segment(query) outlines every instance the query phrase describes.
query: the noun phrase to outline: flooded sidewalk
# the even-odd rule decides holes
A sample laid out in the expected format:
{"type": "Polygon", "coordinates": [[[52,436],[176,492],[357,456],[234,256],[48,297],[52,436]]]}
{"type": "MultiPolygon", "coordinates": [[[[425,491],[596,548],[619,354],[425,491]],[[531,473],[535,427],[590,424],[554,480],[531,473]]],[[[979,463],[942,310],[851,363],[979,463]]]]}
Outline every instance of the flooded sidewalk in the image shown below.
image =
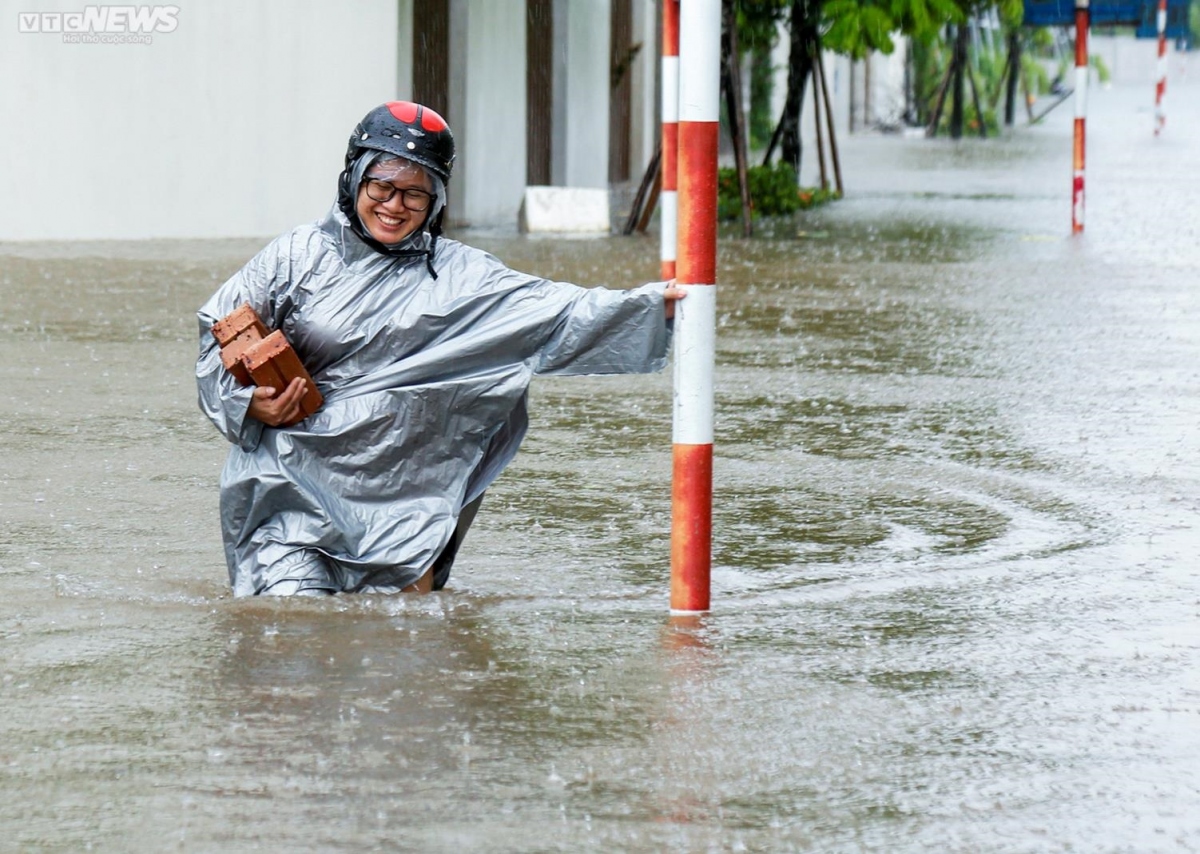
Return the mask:
{"type": "MultiPolygon", "coordinates": [[[[196,308],[266,240],[73,244],[0,244],[0,574],[7,588],[0,609],[0,850],[939,851],[1200,851],[1200,196],[1200,79],[1171,81],[1166,133],[1153,137],[1153,85],[1094,90],[1090,98],[1086,233],[1070,238],[1071,114],[1066,104],[1040,124],[989,141],[857,136],[841,141],[847,199],[720,246],[713,613],[687,625],[668,621],[671,387],[665,376],[539,380],[532,389],[530,438],[486,498],[445,592],[427,596],[343,596],[321,601],[234,601],[229,594],[217,520],[217,479],[227,448],[195,406],[196,308]]],[[[581,242],[460,234],[516,268],[577,283],[625,286],[657,277],[658,235],[581,242]]]]}

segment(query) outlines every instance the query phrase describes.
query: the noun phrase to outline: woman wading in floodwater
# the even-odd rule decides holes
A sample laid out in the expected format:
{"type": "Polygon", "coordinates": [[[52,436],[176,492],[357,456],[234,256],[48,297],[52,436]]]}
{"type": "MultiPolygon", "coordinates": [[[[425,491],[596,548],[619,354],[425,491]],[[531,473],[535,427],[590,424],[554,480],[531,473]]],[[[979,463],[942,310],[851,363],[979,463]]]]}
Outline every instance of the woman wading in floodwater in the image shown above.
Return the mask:
{"type": "Polygon", "coordinates": [[[197,376],[201,409],[232,444],[221,478],[220,517],[230,578],[235,596],[441,589],[486,488],[513,458],[527,429],[527,390],[534,374],[604,374],[658,371],[665,365],[671,312],[682,291],[663,282],[629,290],[586,289],[515,272],[487,253],[440,236],[454,156],[453,136],[440,114],[411,102],[390,102],[369,112],[350,139],[335,206],[322,221],[294,229],[273,241],[218,290],[199,312],[200,342],[197,376]],[[305,380],[296,378],[285,388],[241,386],[223,366],[212,325],[247,302],[270,328],[283,331],[325,398],[322,408],[293,426],[282,427],[299,415],[305,380]]]}

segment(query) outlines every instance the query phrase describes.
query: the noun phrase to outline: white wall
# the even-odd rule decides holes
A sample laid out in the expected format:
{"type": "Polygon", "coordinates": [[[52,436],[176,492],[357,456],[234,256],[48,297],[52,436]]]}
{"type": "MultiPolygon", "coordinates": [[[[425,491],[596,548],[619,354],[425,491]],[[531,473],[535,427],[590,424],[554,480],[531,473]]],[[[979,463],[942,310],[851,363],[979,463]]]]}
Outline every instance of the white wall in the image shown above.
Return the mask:
{"type": "Polygon", "coordinates": [[[608,188],[609,117],[611,10],[609,0],[556,0],[553,13],[555,37],[553,110],[554,132],[552,147],[552,183],[561,186],[608,188]]]}
{"type": "MultiPolygon", "coordinates": [[[[870,126],[889,127],[898,127],[902,125],[906,104],[905,79],[905,67],[908,49],[908,40],[904,37],[894,35],[895,49],[891,54],[872,54],[867,58],[872,64],[871,80],[872,84],[872,114],[868,117],[870,126]]],[[[986,93],[980,92],[982,99],[986,93]]]]}
{"type": "Polygon", "coordinates": [[[661,14],[659,4],[653,0],[632,0],[632,39],[635,44],[640,43],[641,49],[632,66],[630,164],[630,179],[635,182],[640,180],[660,143],[660,92],[659,75],[661,40],[658,34],[658,20],[661,14]]]}
{"type": "Polygon", "coordinates": [[[851,61],[846,57],[828,52],[824,58],[824,63],[830,97],[834,105],[834,119],[837,132],[841,135],[849,134],[850,124],[850,97],[851,61]]]}
{"type": "Polygon", "coordinates": [[[848,69],[850,95],[848,120],[855,132],[898,127],[902,124],[906,105],[905,80],[905,66],[909,41],[903,36],[893,36],[896,48],[891,54],[871,53],[848,69]]]}
{"type": "Polygon", "coordinates": [[[413,86],[413,53],[414,49],[413,0],[396,0],[397,14],[397,55],[396,84],[394,98],[398,100],[412,100],[413,86]]]}
{"type": "MultiPolygon", "coordinates": [[[[323,215],[332,203],[348,137],[356,122],[371,108],[394,97],[397,73],[397,0],[345,0],[336,4],[317,0],[210,0],[182,5],[174,32],[152,34],[153,44],[66,44],[59,34],[18,32],[18,15],[38,5],[28,0],[0,0],[0,235],[0,239],[96,239],[272,235],[323,215]]],[[[71,10],[71,3],[50,6],[71,10]]]]}
{"type": "Polygon", "coordinates": [[[458,155],[450,191],[449,219],[454,223],[466,225],[515,224],[525,185],[527,116],[525,62],[526,23],[524,2],[485,0],[452,0],[450,43],[450,114],[447,118],[455,135],[458,155]]]}
{"type": "MultiPolygon", "coordinates": [[[[1157,39],[1136,39],[1131,36],[1105,36],[1093,34],[1088,41],[1089,53],[1102,58],[1112,76],[1111,82],[1118,84],[1145,84],[1150,92],[1150,103],[1153,104],[1153,88],[1157,78],[1157,39]]],[[[1186,74],[1187,57],[1176,50],[1173,42],[1168,40],[1168,99],[1171,91],[1170,80],[1180,78],[1186,74]]],[[[1093,73],[1093,81],[1097,80],[1093,73]]]]}

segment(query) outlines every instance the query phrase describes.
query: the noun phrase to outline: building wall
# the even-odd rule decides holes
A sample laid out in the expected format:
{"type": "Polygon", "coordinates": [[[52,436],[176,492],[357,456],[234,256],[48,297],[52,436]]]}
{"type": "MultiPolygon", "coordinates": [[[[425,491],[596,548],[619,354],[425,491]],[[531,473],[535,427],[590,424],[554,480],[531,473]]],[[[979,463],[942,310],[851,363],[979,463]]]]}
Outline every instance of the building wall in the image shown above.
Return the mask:
{"type": "MultiPolygon", "coordinates": [[[[367,110],[385,101],[413,96],[414,0],[214,0],[180,6],[173,31],[151,33],[151,44],[78,44],[64,42],[61,34],[20,32],[17,17],[39,4],[26,0],[0,0],[0,154],[0,240],[268,237],[324,215],[333,202],[348,135],[367,110]]],[[[450,220],[463,225],[514,226],[525,184],[527,106],[525,84],[525,3],[521,0],[444,0],[451,6],[449,119],[457,137],[459,156],[451,194],[450,220]]],[[[611,0],[554,0],[556,26],[552,182],[564,186],[607,187],[611,0]]],[[[632,69],[631,178],[639,178],[658,144],[658,2],[631,0],[633,33],[643,47],[632,69]]],[[[81,2],[48,5],[68,12],[95,5],[81,2]]]]}
{"type": "Polygon", "coordinates": [[[397,25],[396,36],[397,40],[396,81],[394,97],[399,100],[412,100],[414,75],[413,70],[413,53],[414,49],[413,0],[396,0],[397,14],[397,25]]]}
{"type": "Polygon", "coordinates": [[[524,2],[495,2],[491,0],[451,0],[450,123],[456,138],[458,154],[450,196],[449,219],[460,225],[515,225],[526,181],[526,98],[525,53],[526,21],[524,2]]]}
{"type": "MultiPolygon", "coordinates": [[[[19,32],[18,15],[38,5],[24,0],[0,0],[0,225],[0,239],[101,239],[272,235],[323,215],[332,204],[347,139],[356,122],[372,107],[395,96],[398,72],[397,0],[346,0],[337,4],[313,0],[212,0],[180,7],[175,31],[154,33],[151,44],[67,44],[58,34],[19,32]]],[[[51,8],[72,10],[71,3],[51,4],[51,8]]]]}
{"type": "MultiPolygon", "coordinates": [[[[1111,75],[1111,82],[1118,84],[1142,84],[1148,87],[1148,104],[1153,105],[1153,88],[1157,78],[1157,39],[1137,39],[1128,35],[1117,36],[1092,34],[1089,39],[1088,45],[1090,54],[1101,58],[1111,75]]],[[[1168,41],[1168,99],[1170,95],[1170,79],[1179,79],[1186,73],[1186,55],[1178,53],[1173,42],[1168,41]]],[[[1096,81],[1097,77],[1094,73],[1091,80],[1096,81]]]]}
{"type": "Polygon", "coordinates": [[[891,54],[871,53],[862,60],[854,63],[850,70],[851,88],[850,114],[848,120],[855,131],[897,127],[901,125],[906,107],[905,78],[905,67],[908,45],[906,37],[894,36],[895,49],[891,54]]]}
{"type": "Polygon", "coordinates": [[[554,7],[555,50],[554,69],[554,136],[552,160],[552,180],[555,185],[605,189],[608,185],[608,114],[610,75],[610,33],[611,11],[609,0],[556,0],[554,7]]]}

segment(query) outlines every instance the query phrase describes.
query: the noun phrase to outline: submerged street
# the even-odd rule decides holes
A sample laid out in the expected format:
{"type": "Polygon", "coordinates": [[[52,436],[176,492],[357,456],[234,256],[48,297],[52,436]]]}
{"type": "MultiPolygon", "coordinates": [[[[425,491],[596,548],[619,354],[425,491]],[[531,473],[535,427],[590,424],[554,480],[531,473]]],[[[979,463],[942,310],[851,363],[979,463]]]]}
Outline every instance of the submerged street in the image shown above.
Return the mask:
{"type": "MultiPolygon", "coordinates": [[[[1086,233],[1070,238],[1071,105],[995,141],[860,135],[841,141],[847,199],[736,240],[732,226],[719,246],[713,613],[686,624],[668,620],[671,375],[538,380],[533,387],[530,434],[516,462],[489,491],[445,591],[427,596],[348,596],[299,602],[231,598],[217,520],[217,480],[227,446],[195,406],[196,308],[267,240],[0,244],[0,578],[0,825],[3,850],[219,850],[1188,852],[1200,850],[1200,169],[1200,79],[1171,81],[1167,131],[1153,137],[1153,86],[1094,89],[1089,100],[1086,233]]],[[[566,241],[469,232],[453,236],[491,251],[513,268],[586,285],[628,286],[657,278],[658,236],[566,241]]]]}

